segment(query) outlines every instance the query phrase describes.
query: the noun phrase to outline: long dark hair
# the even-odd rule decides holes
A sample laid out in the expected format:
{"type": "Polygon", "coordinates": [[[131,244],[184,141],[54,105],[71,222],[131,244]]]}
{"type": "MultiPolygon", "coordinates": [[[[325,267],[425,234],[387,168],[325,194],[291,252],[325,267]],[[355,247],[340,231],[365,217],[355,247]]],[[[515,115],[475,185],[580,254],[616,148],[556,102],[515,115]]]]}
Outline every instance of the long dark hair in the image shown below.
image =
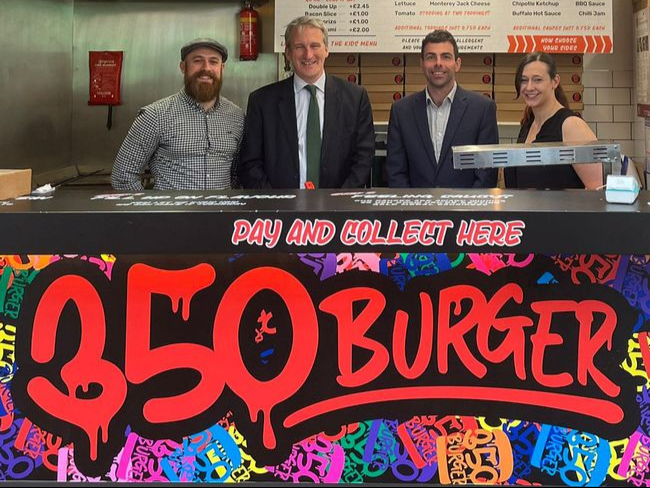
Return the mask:
{"type": "MultiPolygon", "coordinates": [[[[539,61],[547,65],[547,71],[552,80],[558,75],[557,66],[552,56],[544,52],[537,51],[529,54],[524,57],[519,64],[515,76],[514,83],[517,95],[516,100],[520,95],[520,89],[522,82],[522,76],[525,66],[535,61],[539,61]]],[[[569,109],[569,101],[561,85],[559,83],[555,90],[555,97],[560,104],[569,109]]],[[[534,118],[531,107],[526,106],[521,124],[525,126],[531,123],[534,118]]]]}

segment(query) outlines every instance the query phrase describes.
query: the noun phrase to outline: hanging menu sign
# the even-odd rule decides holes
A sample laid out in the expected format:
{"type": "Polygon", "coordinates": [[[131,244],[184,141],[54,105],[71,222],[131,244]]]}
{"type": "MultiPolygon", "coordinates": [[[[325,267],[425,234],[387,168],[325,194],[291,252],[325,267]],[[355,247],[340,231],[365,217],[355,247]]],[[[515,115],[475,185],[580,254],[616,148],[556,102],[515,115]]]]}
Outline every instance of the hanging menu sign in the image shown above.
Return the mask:
{"type": "Polygon", "coordinates": [[[296,17],[306,15],[320,19],[327,26],[331,52],[419,52],[422,40],[428,32],[438,29],[448,30],[455,36],[461,52],[522,53],[540,50],[552,53],[611,53],[613,48],[612,0],[365,0],[295,0],[275,2],[275,52],[284,51],[284,31],[287,24],[296,17]]]}

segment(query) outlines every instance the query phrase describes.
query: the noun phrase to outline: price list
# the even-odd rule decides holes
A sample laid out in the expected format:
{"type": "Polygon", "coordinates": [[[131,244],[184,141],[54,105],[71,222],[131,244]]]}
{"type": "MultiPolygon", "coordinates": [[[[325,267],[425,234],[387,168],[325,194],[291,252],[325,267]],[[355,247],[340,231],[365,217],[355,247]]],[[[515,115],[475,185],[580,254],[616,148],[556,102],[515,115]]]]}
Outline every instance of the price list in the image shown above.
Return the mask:
{"type": "Polygon", "coordinates": [[[275,1],[275,50],[280,53],[285,49],[283,36],[286,25],[294,18],[305,15],[320,19],[327,26],[331,52],[418,52],[424,35],[436,29],[446,29],[454,35],[462,52],[530,52],[536,50],[559,53],[612,52],[612,0],[476,0],[318,0],[295,0],[287,2],[275,1]]]}

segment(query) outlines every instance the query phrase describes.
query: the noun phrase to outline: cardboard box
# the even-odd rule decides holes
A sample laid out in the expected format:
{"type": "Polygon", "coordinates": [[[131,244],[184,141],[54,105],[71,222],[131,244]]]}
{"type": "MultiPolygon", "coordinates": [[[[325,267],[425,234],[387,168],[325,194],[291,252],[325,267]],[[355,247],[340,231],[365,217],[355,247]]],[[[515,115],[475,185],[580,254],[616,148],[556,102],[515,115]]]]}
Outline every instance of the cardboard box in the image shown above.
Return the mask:
{"type": "MultiPolygon", "coordinates": [[[[491,67],[483,66],[467,65],[463,64],[458,74],[463,73],[489,73],[491,76],[493,71],[491,67]]],[[[418,74],[423,75],[422,69],[420,65],[408,66],[408,65],[404,67],[404,73],[418,74]]]]}
{"type": "Polygon", "coordinates": [[[359,68],[353,66],[347,67],[349,66],[326,66],[325,69],[326,73],[341,75],[346,75],[350,74],[359,75],[359,68]]]}
{"type": "Polygon", "coordinates": [[[493,67],[489,66],[477,65],[467,65],[463,63],[459,73],[488,73],[492,75],[494,71],[493,67]]]}
{"type": "Polygon", "coordinates": [[[495,102],[500,103],[514,103],[521,100],[522,106],[524,103],[521,97],[517,98],[516,92],[514,90],[510,91],[496,91],[495,89],[494,98],[495,102]]]}
{"type": "Polygon", "coordinates": [[[516,74],[517,66],[495,66],[494,69],[495,78],[500,77],[497,75],[503,75],[501,74],[509,75],[510,79],[513,79],[515,74],[516,74]]]}
{"type": "MultiPolygon", "coordinates": [[[[492,65],[494,61],[492,54],[474,53],[459,53],[459,58],[461,59],[462,67],[469,66],[480,66],[484,67],[492,65]]],[[[421,53],[409,53],[405,55],[405,63],[407,67],[412,66],[419,66],[421,58],[421,53]]]]}
{"type": "Polygon", "coordinates": [[[350,53],[330,53],[326,61],[326,67],[335,67],[352,66],[358,66],[358,55],[350,53]]]}
{"type": "Polygon", "coordinates": [[[478,53],[464,53],[460,52],[459,55],[463,67],[472,65],[477,66],[492,66],[494,63],[494,58],[492,54],[478,53]]]}
{"type": "Polygon", "coordinates": [[[405,85],[420,85],[424,86],[426,83],[426,79],[422,72],[420,71],[415,73],[409,72],[405,72],[405,85]]]}
{"type": "Polygon", "coordinates": [[[570,85],[563,88],[566,96],[567,96],[569,103],[578,102],[583,102],[583,87],[580,85],[570,85]]]}
{"type": "Polygon", "coordinates": [[[372,103],[373,118],[374,122],[388,122],[390,114],[392,103],[372,103]]]}
{"type": "MultiPolygon", "coordinates": [[[[574,68],[566,66],[558,67],[557,72],[560,76],[560,80],[563,86],[566,85],[578,85],[582,84],[582,77],[583,71],[582,66],[577,66],[574,68]]],[[[494,83],[510,83],[514,84],[517,67],[515,66],[495,66],[494,71],[494,83]]]]}
{"type": "MultiPolygon", "coordinates": [[[[513,111],[520,110],[522,113],[526,106],[525,102],[522,101],[499,102],[497,100],[497,109],[504,111],[513,111]]],[[[584,103],[578,102],[569,101],[569,108],[574,111],[581,112],[584,108],[584,103]]]]}
{"type": "Polygon", "coordinates": [[[522,101],[511,101],[509,102],[497,102],[497,111],[518,111],[520,114],[520,119],[527,105],[522,101]]]}
{"type": "Polygon", "coordinates": [[[334,72],[327,71],[328,74],[339,78],[354,84],[359,84],[359,76],[355,74],[338,73],[334,72]]]}
{"type": "Polygon", "coordinates": [[[404,82],[404,75],[401,73],[363,73],[362,78],[362,83],[365,85],[388,85],[388,84],[401,86],[404,82]]]}
{"type": "MultiPolygon", "coordinates": [[[[368,92],[395,92],[397,91],[402,92],[403,88],[401,84],[383,85],[370,85],[366,86],[364,81],[363,85],[367,87],[366,88],[368,92]]],[[[363,74],[362,77],[363,79],[363,74]]]]}
{"type": "MultiPolygon", "coordinates": [[[[472,91],[489,99],[493,99],[493,95],[490,91],[477,89],[473,89],[469,91],[472,91]]],[[[463,85],[463,88],[467,87],[465,86],[467,85],[463,85]]]]}
{"type": "Polygon", "coordinates": [[[484,84],[491,85],[493,81],[493,77],[491,72],[465,72],[461,71],[456,74],[456,78],[457,82],[464,85],[467,84],[484,84]]]}
{"type": "Polygon", "coordinates": [[[459,84],[463,89],[476,92],[483,94],[485,93],[489,93],[492,99],[493,84],[489,84],[471,83],[459,82],[459,84]]]}
{"type": "MultiPolygon", "coordinates": [[[[456,74],[456,81],[460,84],[464,86],[468,84],[492,85],[492,73],[487,71],[479,72],[466,72],[462,70],[456,74]]],[[[424,75],[421,71],[415,72],[411,72],[407,71],[405,74],[405,84],[410,85],[422,83],[422,84],[426,83],[426,79],[424,75]]]]}
{"type": "Polygon", "coordinates": [[[341,67],[336,66],[332,67],[326,67],[325,70],[327,74],[343,79],[352,83],[359,84],[359,74],[358,67],[341,67]]]}
{"type": "MultiPolygon", "coordinates": [[[[491,89],[491,85],[484,85],[462,84],[462,88],[466,90],[471,91],[491,99],[493,98],[491,89]]],[[[405,95],[410,95],[415,93],[420,92],[424,89],[425,85],[424,84],[418,85],[412,84],[414,85],[405,85],[405,95]]]]}
{"type": "Polygon", "coordinates": [[[518,110],[516,111],[497,110],[497,120],[499,123],[508,122],[519,123],[523,116],[523,111],[518,110]]]}
{"type": "MultiPolygon", "coordinates": [[[[495,94],[494,98],[496,102],[515,102],[517,101],[524,105],[525,102],[523,97],[517,97],[514,89],[506,90],[495,90],[495,94]]],[[[564,91],[569,103],[583,103],[583,86],[571,86],[564,87],[564,91]]]]}
{"type": "Polygon", "coordinates": [[[402,54],[374,53],[363,53],[360,57],[360,67],[385,67],[387,68],[399,66],[404,66],[404,58],[402,54]]]}
{"type": "Polygon", "coordinates": [[[379,103],[391,103],[400,99],[404,97],[403,93],[400,88],[400,90],[391,92],[385,91],[376,91],[368,90],[369,99],[372,105],[379,103]]]}
{"type": "Polygon", "coordinates": [[[8,199],[28,194],[31,192],[32,169],[0,169],[0,200],[8,199]]]}
{"type": "Polygon", "coordinates": [[[392,106],[392,103],[373,103],[372,106],[373,111],[375,110],[379,110],[390,111],[392,106]]]}
{"type": "MultiPolygon", "coordinates": [[[[503,66],[517,67],[522,60],[527,55],[522,53],[497,53],[494,61],[495,67],[505,67],[503,66]]],[[[572,67],[583,66],[583,54],[551,54],[559,69],[562,69],[559,67],[572,67]]]]}
{"type": "Polygon", "coordinates": [[[380,110],[375,110],[373,107],[373,121],[376,122],[382,122],[384,123],[389,121],[390,115],[390,111],[380,110]]]}
{"type": "MultiPolygon", "coordinates": [[[[463,89],[475,92],[492,99],[492,85],[470,84],[462,83],[461,85],[463,89]]],[[[426,85],[424,82],[420,84],[411,84],[405,85],[405,91],[406,95],[416,93],[423,90],[426,85]]]]}
{"type": "Polygon", "coordinates": [[[396,74],[404,74],[404,66],[398,66],[395,67],[391,66],[379,66],[381,67],[373,66],[360,66],[360,74],[385,74],[389,73],[396,74]]]}
{"type": "Polygon", "coordinates": [[[570,85],[571,86],[581,86],[582,80],[582,74],[583,76],[582,70],[578,71],[579,70],[573,71],[567,71],[558,69],[558,74],[560,75],[561,83],[564,86],[570,85]]]}
{"type": "MultiPolygon", "coordinates": [[[[525,106],[525,104],[507,103],[497,103],[497,118],[498,122],[519,122],[523,117],[525,106]]],[[[581,114],[584,109],[584,105],[580,103],[570,103],[569,108],[574,111],[577,115],[581,116],[581,114]]]]}
{"type": "Polygon", "coordinates": [[[407,96],[410,95],[414,93],[420,92],[425,88],[426,84],[425,82],[420,83],[422,84],[417,84],[405,85],[405,93],[407,96]]]}
{"type": "MultiPolygon", "coordinates": [[[[505,86],[510,87],[510,89],[514,90],[514,75],[499,73],[494,74],[493,82],[495,86],[505,86]]],[[[503,90],[498,90],[501,91],[503,90]]]]}

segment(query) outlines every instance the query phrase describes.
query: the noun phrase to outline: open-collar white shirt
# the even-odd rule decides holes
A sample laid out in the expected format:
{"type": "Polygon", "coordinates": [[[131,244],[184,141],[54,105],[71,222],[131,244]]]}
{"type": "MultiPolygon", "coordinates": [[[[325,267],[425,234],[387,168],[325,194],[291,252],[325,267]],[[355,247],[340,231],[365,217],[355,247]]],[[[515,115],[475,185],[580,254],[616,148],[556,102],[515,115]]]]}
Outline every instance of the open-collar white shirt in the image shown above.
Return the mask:
{"type": "Polygon", "coordinates": [[[452,106],[457,89],[457,84],[454,80],[454,85],[439,107],[435,103],[431,97],[427,89],[425,88],[427,109],[427,115],[431,139],[433,144],[436,162],[439,163],[440,161],[441,150],[452,106]]]}

